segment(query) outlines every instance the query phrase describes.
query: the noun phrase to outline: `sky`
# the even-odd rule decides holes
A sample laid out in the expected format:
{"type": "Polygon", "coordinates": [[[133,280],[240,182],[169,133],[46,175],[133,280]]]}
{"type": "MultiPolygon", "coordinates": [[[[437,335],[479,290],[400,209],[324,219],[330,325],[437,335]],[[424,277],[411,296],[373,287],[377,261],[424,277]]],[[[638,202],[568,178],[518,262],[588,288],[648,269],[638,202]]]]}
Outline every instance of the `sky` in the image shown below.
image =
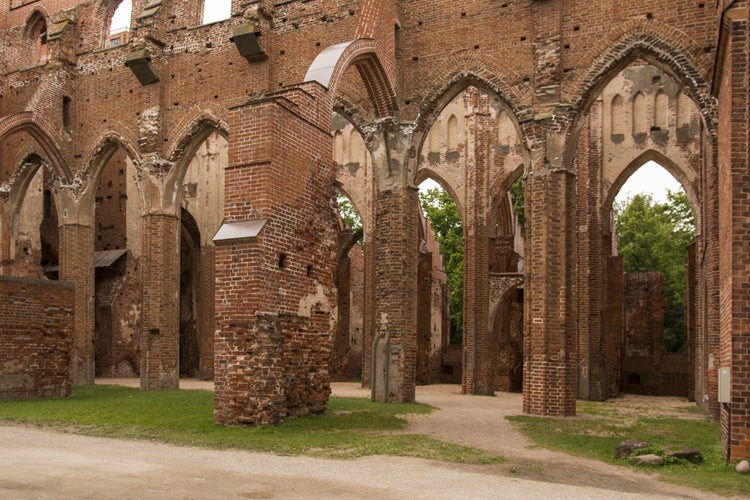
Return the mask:
{"type": "MultiPolygon", "coordinates": [[[[231,11],[231,0],[206,0],[204,10],[203,24],[207,24],[229,18],[226,13],[231,11]]],[[[118,7],[113,17],[110,30],[111,34],[123,31],[129,28],[129,24],[132,17],[132,0],[124,0],[118,7]]]]}
{"type": "Polygon", "coordinates": [[[650,161],[645,164],[632,175],[622,187],[616,198],[617,203],[623,201],[637,194],[647,193],[651,194],[655,202],[663,203],[667,201],[667,190],[676,191],[683,189],[677,180],[656,162],[650,161]]]}

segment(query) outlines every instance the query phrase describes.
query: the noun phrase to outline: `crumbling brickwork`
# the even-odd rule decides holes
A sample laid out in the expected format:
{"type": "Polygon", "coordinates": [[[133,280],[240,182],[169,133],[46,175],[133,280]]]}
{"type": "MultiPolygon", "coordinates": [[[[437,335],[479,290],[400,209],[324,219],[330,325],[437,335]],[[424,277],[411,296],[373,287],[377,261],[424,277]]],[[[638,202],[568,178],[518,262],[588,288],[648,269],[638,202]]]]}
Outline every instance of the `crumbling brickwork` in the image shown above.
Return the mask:
{"type": "Polygon", "coordinates": [[[664,292],[664,276],[660,273],[626,273],[624,279],[624,338],[622,360],[621,388],[623,392],[628,393],[662,396],[675,396],[688,397],[688,359],[685,353],[667,353],[664,341],[664,318],[666,303],[664,292]]]}
{"type": "Polygon", "coordinates": [[[3,274],[41,277],[41,259],[57,246],[59,277],[73,282],[76,290],[72,372],[76,384],[92,383],[95,374],[97,307],[110,298],[97,291],[95,241],[111,231],[116,249],[128,251],[123,284],[132,307],[112,307],[113,338],[132,338],[126,349],[136,356],[144,390],[178,386],[180,325],[198,325],[199,373],[213,362],[217,422],[264,423],[323,409],[327,395],[328,365],[337,318],[337,248],[336,193],[343,188],[364,216],[363,379],[378,400],[412,401],[419,357],[419,223],[416,188],[428,176],[443,184],[459,206],[465,230],[465,329],[461,373],[464,392],[491,394],[497,387],[498,323],[518,322],[517,306],[495,309],[497,283],[518,283],[515,276],[495,276],[501,250],[516,232],[507,215],[507,191],[518,177],[525,178],[525,242],[512,273],[523,273],[523,409],[534,414],[572,415],[576,397],[603,399],[612,394],[614,362],[607,313],[613,309],[611,201],[630,174],[648,160],[659,160],[685,187],[697,220],[692,294],[696,400],[724,423],[724,445],[730,459],[749,456],[747,336],[747,210],[748,2],[531,0],[446,2],[377,0],[233,1],[229,19],[202,26],[202,2],[134,0],[129,32],[114,46],[107,28],[119,1],[38,0],[3,3],[0,14],[0,262],[3,274]],[[190,301],[180,265],[183,209],[195,220],[200,236],[200,288],[211,305],[194,303],[190,315],[179,307],[190,301]],[[339,115],[356,129],[369,155],[334,166],[339,115]],[[226,160],[192,163],[212,133],[227,140],[226,160]],[[59,237],[38,236],[36,224],[46,196],[55,207],[59,237]],[[718,368],[732,368],[732,401],[718,403],[718,368]],[[206,205],[222,207],[203,217],[189,199],[194,184],[206,205]],[[196,164],[216,166],[204,176],[188,173],[196,164]],[[351,179],[363,188],[354,196],[345,185],[351,179]]]}
{"type": "Polygon", "coordinates": [[[71,364],[75,290],[72,284],[25,278],[14,278],[0,277],[0,295],[2,302],[0,309],[0,398],[13,400],[64,397],[70,395],[72,387],[71,364]]]}

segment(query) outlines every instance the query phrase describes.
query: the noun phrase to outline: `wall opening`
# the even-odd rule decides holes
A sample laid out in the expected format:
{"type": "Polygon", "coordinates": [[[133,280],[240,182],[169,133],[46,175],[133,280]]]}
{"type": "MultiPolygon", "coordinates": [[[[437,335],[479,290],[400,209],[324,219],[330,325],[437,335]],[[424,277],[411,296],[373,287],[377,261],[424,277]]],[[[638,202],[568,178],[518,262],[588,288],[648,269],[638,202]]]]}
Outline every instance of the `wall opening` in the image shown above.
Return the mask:
{"type": "Polygon", "coordinates": [[[196,221],[188,211],[181,208],[180,270],[180,301],[179,318],[180,346],[179,355],[180,377],[198,377],[200,365],[199,333],[200,317],[199,319],[200,309],[199,305],[201,278],[201,267],[200,263],[201,249],[200,233],[196,221]]]}
{"type": "Polygon", "coordinates": [[[621,378],[623,392],[660,395],[686,395],[688,379],[687,338],[688,320],[686,312],[688,252],[695,239],[695,233],[692,207],[681,185],[660,165],[652,161],[646,163],[631,175],[620,191],[613,205],[616,232],[613,253],[621,258],[623,271],[624,341],[622,356],[622,374],[632,374],[621,378]],[[638,376],[638,383],[631,383],[634,374],[638,376]]]}
{"type": "Polygon", "coordinates": [[[118,6],[110,20],[108,34],[106,41],[106,48],[116,47],[128,43],[130,38],[130,33],[132,13],[132,0],[123,0],[118,6]]]}
{"type": "Polygon", "coordinates": [[[362,379],[363,359],[363,332],[365,284],[365,268],[364,235],[361,216],[351,199],[341,191],[338,196],[338,203],[340,227],[338,260],[335,281],[338,291],[338,320],[329,365],[330,377],[335,381],[357,381],[362,379]]]}
{"type": "Polygon", "coordinates": [[[206,1],[203,3],[202,24],[209,24],[226,20],[231,17],[231,0],[211,0],[210,2],[206,1]]]}

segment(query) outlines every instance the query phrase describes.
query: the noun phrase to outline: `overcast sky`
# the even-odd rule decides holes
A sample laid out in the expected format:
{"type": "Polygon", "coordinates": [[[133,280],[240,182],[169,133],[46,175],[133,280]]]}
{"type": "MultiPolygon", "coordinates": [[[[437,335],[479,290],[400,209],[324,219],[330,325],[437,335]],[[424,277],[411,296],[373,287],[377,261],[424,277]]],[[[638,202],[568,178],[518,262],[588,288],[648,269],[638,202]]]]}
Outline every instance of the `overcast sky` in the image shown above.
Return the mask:
{"type": "MultiPolygon", "coordinates": [[[[225,19],[230,16],[226,13],[231,13],[231,0],[207,0],[204,7],[204,14],[203,23],[207,24],[225,19]]],[[[128,29],[130,21],[132,17],[132,0],[124,0],[118,7],[113,17],[110,31],[116,33],[128,29]]]]}

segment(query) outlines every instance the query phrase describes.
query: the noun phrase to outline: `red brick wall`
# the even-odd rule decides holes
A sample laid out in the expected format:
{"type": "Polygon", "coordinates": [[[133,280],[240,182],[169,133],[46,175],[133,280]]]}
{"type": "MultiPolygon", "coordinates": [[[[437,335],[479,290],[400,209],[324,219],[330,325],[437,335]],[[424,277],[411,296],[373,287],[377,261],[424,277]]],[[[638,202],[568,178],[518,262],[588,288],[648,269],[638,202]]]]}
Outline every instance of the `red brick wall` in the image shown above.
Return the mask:
{"type": "Polygon", "coordinates": [[[71,363],[72,336],[74,332],[74,317],[75,295],[73,285],[69,283],[19,278],[0,277],[0,399],[28,399],[70,396],[72,386],[71,363]]]}
{"type": "Polygon", "coordinates": [[[750,459],[750,402],[746,389],[750,381],[749,342],[750,308],[748,304],[748,266],[750,262],[750,252],[746,243],[748,236],[748,219],[750,215],[750,198],[746,192],[750,177],[748,173],[749,135],[748,123],[750,75],[748,63],[748,2],[736,2],[723,19],[719,72],[720,86],[715,90],[720,100],[718,145],[719,193],[719,222],[720,336],[718,344],[720,351],[713,361],[715,368],[728,367],[731,371],[731,402],[720,405],[720,419],[722,426],[722,441],[729,460],[750,459]]]}

